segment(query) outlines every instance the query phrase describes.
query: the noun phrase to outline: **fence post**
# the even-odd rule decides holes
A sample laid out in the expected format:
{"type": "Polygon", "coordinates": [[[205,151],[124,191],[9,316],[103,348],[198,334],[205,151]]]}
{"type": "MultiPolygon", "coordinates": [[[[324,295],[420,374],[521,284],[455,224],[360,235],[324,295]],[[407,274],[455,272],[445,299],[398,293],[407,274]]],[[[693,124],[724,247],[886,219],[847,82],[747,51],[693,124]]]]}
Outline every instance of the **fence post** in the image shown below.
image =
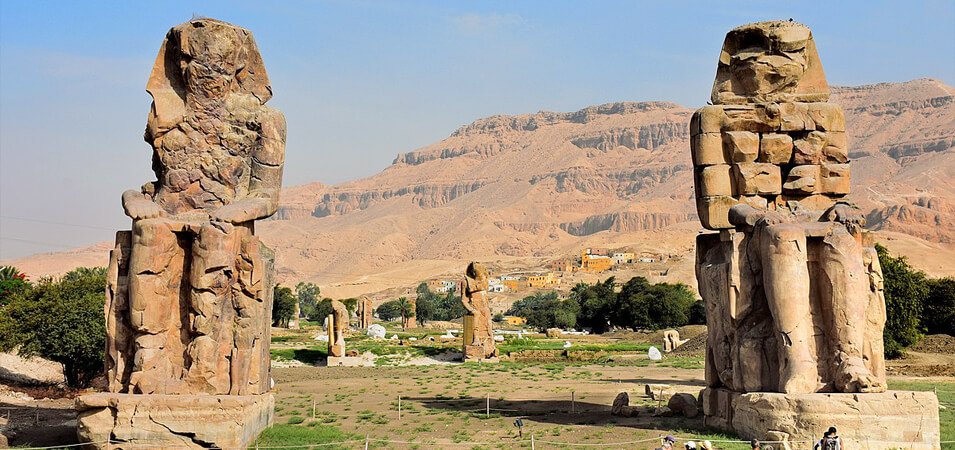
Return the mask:
{"type": "Polygon", "coordinates": [[[572,391],[572,411],[571,409],[572,414],[575,414],[575,391],[572,391]]]}
{"type": "Polygon", "coordinates": [[[486,417],[489,417],[490,411],[490,406],[489,408],[490,400],[489,401],[490,396],[488,392],[486,395],[486,417]]]}
{"type": "Polygon", "coordinates": [[[398,419],[400,422],[401,418],[401,398],[399,393],[398,398],[398,419]]]}
{"type": "Polygon", "coordinates": [[[535,450],[535,442],[534,435],[535,434],[531,433],[531,449],[534,450],[535,450]]]}
{"type": "Polygon", "coordinates": [[[315,419],[316,417],[316,400],[314,394],[312,397],[312,418],[315,419]]]}
{"type": "Polygon", "coordinates": [[[366,434],[365,444],[364,449],[367,450],[369,449],[369,436],[370,435],[366,434]]]}

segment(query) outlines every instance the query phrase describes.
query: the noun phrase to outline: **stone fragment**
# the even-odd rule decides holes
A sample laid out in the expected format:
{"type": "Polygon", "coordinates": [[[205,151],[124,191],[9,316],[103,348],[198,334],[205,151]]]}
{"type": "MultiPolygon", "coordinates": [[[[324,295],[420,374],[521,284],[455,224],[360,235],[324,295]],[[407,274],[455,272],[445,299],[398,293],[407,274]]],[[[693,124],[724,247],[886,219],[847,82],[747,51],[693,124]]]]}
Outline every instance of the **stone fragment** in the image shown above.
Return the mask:
{"type": "Polygon", "coordinates": [[[827,140],[826,145],[823,149],[823,153],[825,161],[839,163],[846,163],[849,161],[847,140],[844,132],[827,132],[827,140]]]}
{"type": "Polygon", "coordinates": [[[739,198],[740,202],[751,206],[755,208],[762,209],[768,209],[772,204],[767,197],[755,195],[744,195],[739,198]]]}
{"type": "Polygon", "coordinates": [[[558,338],[562,337],[563,333],[562,332],[559,328],[549,328],[544,331],[547,338],[558,338]]]}
{"type": "Polygon", "coordinates": [[[724,106],[719,106],[723,111],[720,130],[723,132],[740,131],[761,132],[771,132],[779,129],[780,125],[780,116],[774,111],[763,106],[741,105],[728,105],[724,106]]]}
{"type": "Polygon", "coordinates": [[[808,114],[815,124],[817,130],[829,132],[845,132],[845,118],[843,110],[836,104],[824,102],[816,102],[808,104],[808,114]]]}
{"type": "Polygon", "coordinates": [[[688,393],[677,393],[669,398],[667,406],[674,414],[683,416],[687,418],[694,418],[698,416],[700,411],[696,396],[688,393]]]}
{"type": "Polygon", "coordinates": [[[721,122],[723,114],[723,108],[719,106],[708,105],[696,111],[691,118],[690,134],[694,136],[703,133],[719,133],[721,130],[721,122]]]}
{"type": "Polygon", "coordinates": [[[345,345],[345,331],[348,327],[349,323],[349,312],[343,303],[337,300],[331,300],[332,312],[328,317],[327,323],[328,341],[328,357],[344,357],[346,352],[345,345]]]}
{"type": "Polygon", "coordinates": [[[667,384],[647,384],[645,387],[645,393],[651,400],[664,402],[669,400],[669,399],[675,392],[672,386],[667,384]]]}
{"type": "Polygon", "coordinates": [[[761,136],[760,143],[759,162],[778,164],[787,164],[791,160],[793,151],[793,140],[791,136],[787,134],[777,133],[768,133],[761,136]]]}
{"type": "Polygon", "coordinates": [[[821,186],[820,177],[820,166],[816,165],[799,165],[792,168],[788,174],[785,182],[783,186],[784,191],[788,193],[795,193],[808,195],[817,192],[821,186]]]}
{"type": "Polygon", "coordinates": [[[781,115],[780,120],[780,125],[779,129],[782,131],[810,131],[816,129],[816,125],[809,113],[809,108],[807,104],[803,103],[783,103],[779,105],[779,110],[781,115]]]}
{"type": "Polygon", "coordinates": [[[817,131],[812,131],[805,136],[794,141],[794,150],[793,163],[799,165],[822,164],[825,160],[825,156],[823,150],[827,144],[827,137],[826,133],[817,131]]]}
{"type": "Polygon", "coordinates": [[[719,196],[734,196],[734,181],[732,173],[732,166],[724,164],[703,167],[697,170],[699,174],[697,184],[699,188],[698,196],[704,197],[719,196]]]}
{"type": "Polygon", "coordinates": [[[758,156],[759,150],[759,138],[758,134],[746,131],[731,131],[722,133],[722,138],[724,149],[724,153],[730,157],[731,161],[735,163],[748,162],[754,162],[758,156]]]}
{"type": "Polygon", "coordinates": [[[725,155],[722,143],[722,139],[720,133],[704,133],[691,137],[691,153],[694,166],[703,166],[728,163],[728,159],[725,155]]]}
{"type": "Polygon", "coordinates": [[[652,361],[658,361],[662,359],[662,355],[660,351],[655,346],[651,346],[648,350],[648,358],[652,361]]]}
{"type": "Polygon", "coordinates": [[[737,192],[742,195],[760,195],[777,194],[781,193],[781,176],[780,167],[776,165],[767,163],[739,163],[734,166],[737,192]]]}
{"type": "Polygon", "coordinates": [[[357,309],[357,313],[359,321],[359,329],[368,329],[373,323],[373,312],[374,308],[371,299],[366,297],[361,297],[358,302],[357,309]]]}
{"type": "Polygon", "coordinates": [[[664,352],[671,352],[689,340],[681,340],[679,332],[676,330],[665,330],[664,333],[664,339],[663,346],[664,352]]]}
{"type": "Polygon", "coordinates": [[[821,185],[820,193],[839,195],[844,195],[850,193],[850,171],[849,164],[823,164],[820,171],[821,185]]]}
{"type": "Polygon", "coordinates": [[[379,324],[373,324],[368,327],[366,335],[374,339],[384,339],[386,335],[386,329],[379,324]]]}
{"type": "Polygon", "coordinates": [[[698,215],[703,226],[708,229],[712,230],[726,228],[733,228],[729,221],[729,210],[739,202],[731,196],[715,196],[713,197],[704,197],[696,199],[698,215]]]}

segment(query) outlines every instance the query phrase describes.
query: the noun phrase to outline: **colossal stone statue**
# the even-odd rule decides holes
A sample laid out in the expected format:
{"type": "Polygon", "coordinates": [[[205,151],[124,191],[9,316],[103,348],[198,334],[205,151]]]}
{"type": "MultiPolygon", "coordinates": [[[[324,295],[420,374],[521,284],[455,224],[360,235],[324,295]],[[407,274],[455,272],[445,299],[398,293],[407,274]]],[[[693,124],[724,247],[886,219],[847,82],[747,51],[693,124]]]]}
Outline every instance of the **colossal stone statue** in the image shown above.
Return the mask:
{"type": "Polygon", "coordinates": [[[272,97],[268,76],[251,32],[215,19],[195,19],[170,29],[160,50],[146,87],[153,100],[144,138],[152,147],[152,167],[157,179],[122,195],[123,208],[132,221],[132,231],[118,232],[116,248],[111,252],[107,292],[107,366],[109,393],[89,395],[78,400],[81,440],[100,443],[106,437],[134,445],[243,447],[271,422],[272,406],[269,351],[273,278],[273,254],[254,234],[254,221],[271,216],[277,209],[283,169],[286,128],[283,113],[264,105],[272,97]]]}
{"type": "Polygon", "coordinates": [[[464,360],[484,360],[496,358],[498,353],[493,337],[492,319],[487,295],[488,285],[488,277],[487,270],[480,263],[472,262],[467,267],[464,281],[459,287],[466,312],[464,319],[464,360]]]}
{"type": "Polygon", "coordinates": [[[341,302],[337,300],[331,300],[332,312],[328,317],[328,355],[331,357],[345,357],[345,331],[348,327],[349,323],[349,313],[345,305],[341,302]]]}
{"type": "MultiPolygon", "coordinates": [[[[842,199],[849,191],[849,163],[843,110],[828,101],[829,91],[810,29],[795,22],[763,22],[738,27],[727,34],[721,53],[710,105],[695,112],[690,125],[698,213],[703,227],[720,232],[698,235],[696,272],[700,292],[706,304],[708,326],[704,410],[708,425],[731,429],[747,437],[778,440],[796,440],[818,434],[813,426],[840,422],[842,411],[861,410],[883,416],[882,424],[909,419],[920,393],[901,398],[883,393],[886,389],[882,334],[886,318],[880,266],[860,212],[842,199]],[[818,406],[820,393],[872,393],[868,396],[829,396],[826,417],[812,416],[806,405],[818,406]],[[770,394],[750,395],[746,393],[781,393],[790,409],[747,408],[755,402],[773,398],[770,394]],[[791,425],[800,414],[800,427],[791,425]]],[[[912,426],[880,428],[884,440],[911,430],[912,426]]],[[[931,443],[932,427],[922,427],[917,439],[931,443]]],[[[841,434],[844,439],[865,438],[871,430],[841,434]]],[[[867,429],[854,422],[839,430],[867,429]]],[[[937,412],[935,408],[935,438],[937,443],[937,412]]]]}

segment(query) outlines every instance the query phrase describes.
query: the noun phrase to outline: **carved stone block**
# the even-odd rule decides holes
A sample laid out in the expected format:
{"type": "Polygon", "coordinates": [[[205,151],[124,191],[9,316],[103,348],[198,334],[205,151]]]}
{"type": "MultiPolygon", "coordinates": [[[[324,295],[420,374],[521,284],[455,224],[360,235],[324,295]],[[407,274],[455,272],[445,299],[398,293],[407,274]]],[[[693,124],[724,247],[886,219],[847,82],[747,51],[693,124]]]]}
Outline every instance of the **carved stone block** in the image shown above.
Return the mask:
{"type": "Polygon", "coordinates": [[[786,164],[791,160],[793,151],[793,140],[791,136],[787,134],[777,133],[769,133],[761,135],[760,146],[759,162],[778,164],[786,164]]]}
{"type": "Polygon", "coordinates": [[[780,167],[776,165],[767,163],[742,163],[734,165],[737,192],[742,195],[762,195],[777,194],[781,193],[781,174],[780,167]]]}
{"type": "Polygon", "coordinates": [[[704,133],[691,137],[691,146],[692,158],[694,165],[699,166],[722,164],[727,164],[728,160],[724,152],[720,133],[704,133]]]}

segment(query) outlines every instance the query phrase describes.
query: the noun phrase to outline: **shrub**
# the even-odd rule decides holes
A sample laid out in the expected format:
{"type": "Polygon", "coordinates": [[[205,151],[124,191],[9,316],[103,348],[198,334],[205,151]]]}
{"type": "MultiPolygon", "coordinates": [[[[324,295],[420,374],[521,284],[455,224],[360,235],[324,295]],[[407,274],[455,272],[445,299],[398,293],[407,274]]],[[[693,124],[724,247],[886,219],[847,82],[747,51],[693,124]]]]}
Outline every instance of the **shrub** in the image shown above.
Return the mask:
{"type": "Polygon", "coordinates": [[[629,310],[633,317],[630,324],[620,324],[636,329],[649,329],[653,330],[676,327],[686,325],[689,321],[690,310],[696,299],[694,295],[686,285],[682,284],[659,283],[649,286],[646,290],[636,293],[625,299],[621,299],[620,306],[629,310]]]}

